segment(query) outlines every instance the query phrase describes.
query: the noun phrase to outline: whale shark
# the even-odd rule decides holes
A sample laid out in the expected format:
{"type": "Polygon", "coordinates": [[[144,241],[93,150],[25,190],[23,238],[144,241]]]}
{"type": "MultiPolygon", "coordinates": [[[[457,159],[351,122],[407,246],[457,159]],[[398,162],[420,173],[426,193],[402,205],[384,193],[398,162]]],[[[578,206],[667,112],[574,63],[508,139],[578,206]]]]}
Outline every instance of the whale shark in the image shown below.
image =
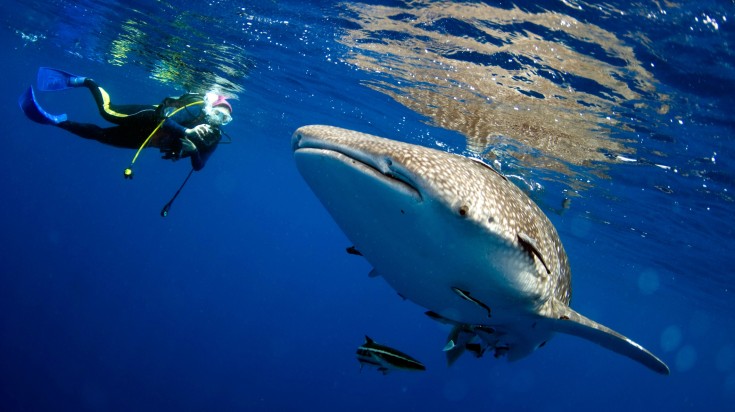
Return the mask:
{"type": "Polygon", "coordinates": [[[453,327],[444,349],[451,362],[467,350],[479,356],[486,352],[514,361],[525,357],[544,345],[556,332],[580,337],[634,360],[660,374],[670,374],[667,365],[653,354],[629,338],[578,313],[571,308],[571,272],[568,258],[555,228],[543,211],[520,189],[499,172],[480,160],[425,147],[331,126],[311,125],[299,128],[293,133],[291,142],[297,168],[309,186],[354,246],[351,250],[367,259],[374,269],[370,276],[381,276],[402,297],[427,309],[427,316],[453,327]]]}

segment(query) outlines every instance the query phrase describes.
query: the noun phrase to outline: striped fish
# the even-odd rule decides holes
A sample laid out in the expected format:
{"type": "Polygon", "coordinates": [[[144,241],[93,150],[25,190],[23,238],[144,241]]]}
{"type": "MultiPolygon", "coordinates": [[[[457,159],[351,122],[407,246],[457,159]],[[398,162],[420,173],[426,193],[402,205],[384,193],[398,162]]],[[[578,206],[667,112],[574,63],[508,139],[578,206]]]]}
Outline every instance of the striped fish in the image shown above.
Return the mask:
{"type": "Polygon", "coordinates": [[[413,358],[408,355],[389,347],[375,343],[370,337],[365,336],[365,343],[358,347],[357,352],[357,358],[361,365],[361,369],[365,364],[377,367],[377,369],[385,375],[392,370],[424,371],[425,367],[422,363],[413,358]]]}

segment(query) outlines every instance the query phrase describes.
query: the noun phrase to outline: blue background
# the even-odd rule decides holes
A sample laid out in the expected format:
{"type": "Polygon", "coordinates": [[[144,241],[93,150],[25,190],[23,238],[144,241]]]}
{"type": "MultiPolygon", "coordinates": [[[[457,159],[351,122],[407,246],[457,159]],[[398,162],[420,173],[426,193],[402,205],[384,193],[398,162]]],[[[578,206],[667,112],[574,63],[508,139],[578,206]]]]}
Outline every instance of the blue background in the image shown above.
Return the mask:
{"type": "MultiPolygon", "coordinates": [[[[442,351],[447,329],[424,316],[422,307],[400,299],[382,279],[368,279],[369,263],[343,252],[350,244],[302,180],[291,158],[290,135],[300,125],[324,123],[422,144],[440,141],[461,153],[465,140],[456,132],[431,126],[427,119],[360,83],[371,75],[328,57],[344,52],[333,38],[347,23],[339,19],[340,8],[330,2],[265,2],[257,5],[141,2],[127,8],[112,2],[21,2],[3,4],[1,109],[5,114],[0,212],[0,411],[292,410],[632,410],[731,410],[735,396],[735,347],[732,252],[733,186],[732,56],[721,50],[733,37],[732,3],[699,3],[728,17],[717,32],[698,34],[696,49],[638,51],[640,59],[655,58],[659,68],[652,70],[662,89],[693,104],[673,109],[693,120],[659,150],[666,151],[672,162],[700,174],[662,175],[654,168],[617,164],[563,215],[552,211],[563,185],[545,182],[545,193],[535,195],[557,227],[572,263],[575,309],[631,337],[661,357],[673,369],[670,377],[659,376],[630,361],[574,337],[556,336],[545,348],[518,362],[467,357],[448,369],[442,351]],[[183,92],[184,86],[152,78],[150,65],[133,57],[126,65],[111,65],[105,47],[115,24],[140,15],[138,9],[159,24],[187,11],[217,18],[200,22],[201,39],[216,43],[219,35],[238,46],[244,75],[231,80],[243,89],[233,101],[235,120],[226,128],[234,143],[220,147],[202,172],[194,174],[165,220],[158,213],[190,170],[187,162],[162,162],[154,150],[142,152],[132,182],[121,177],[134,152],[107,147],[25,119],[16,99],[33,82],[38,66],[50,66],[93,77],[119,102],[153,103],[183,92]],[[427,372],[383,374],[360,368],[353,353],[365,335],[413,355],[427,366],[427,372]],[[672,195],[652,190],[661,180],[678,187],[672,195]],[[252,24],[243,35],[240,9],[252,24]],[[715,152],[719,162],[706,162],[715,152]]],[[[67,112],[71,118],[101,123],[86,89],[38,94],[43,106],[53,113],[67,112]]],[[[150,38],[152,50],[165,49],[171,39],[150,38]]],[[[533,6],[572,13],[558,2],[533,6]]],[[[678,15],[701,13],[683,4],[678,15]]],[[[656,39],[663,35],[656,26],[647,34],[656,39]]],[[[607,21],[610,30],[627,31],[607,21]]]]}

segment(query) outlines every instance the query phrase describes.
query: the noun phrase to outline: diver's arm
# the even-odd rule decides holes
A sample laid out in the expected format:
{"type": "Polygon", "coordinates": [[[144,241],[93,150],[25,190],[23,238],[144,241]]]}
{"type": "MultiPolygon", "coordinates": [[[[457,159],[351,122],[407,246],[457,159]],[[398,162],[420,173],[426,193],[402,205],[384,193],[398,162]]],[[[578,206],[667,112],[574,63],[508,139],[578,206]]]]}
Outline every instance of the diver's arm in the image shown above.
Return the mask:
{"type": "Polygon", "coordinates": [[[191,163],[193,171],[198,171],[202,169],[203,168],[206,161],[203,157],[199,151],[194,151],[190,156],[191,163]]]}
{"type": "Polygon", "coordinates": [[[201,170],[204,166],[207,160],[216,148],[221,138],[221,133],[217,130],[209,129],[212,131],[203,137],[191,137],[190,139],[196,146],[197,150],[190,155],[192,167],[195,171],[201,170]]]}
{"type": "Polygon", "coordinates": [[[181,125],[175,121],[170,118],[166,118],[161,127],[165,131],[169,133],[178,138],[186,137],[187,128],[181,125]]]}
{"type": "Polygon", "coordinates": [[[190,129],[183,126],[171,118],[167,118],[161,128],[170,133],[177,138],[181,145],[175,158],[190,157],[192,166],[195,171],[201,170],[221,139],[221,133],[208,124],[200,124],[190,129]]]}
{"type": "Polygon", "coordinates": [[[178,140],[178,148],[171,154],[171,158],[178,159],[186,157],[191,157],[192,167],[197,171],[202,169],[208,155],[203,156],[200,152],[202,149],[206,152],[209,148],[208,139],[211,135],[215,134],[211,126],[207,124],[200,124],[190,129],[183,126],[170,118],[167,118],[162,125],[162,129],[171,134],[174,138],[178,140]]]}
{"type": "Polygon", "coordinates": [[[212,127],[207,124],[201,124],[194,127],[190,129],[183,126],[170,118],[167,118],[162,125],[162,129],[171,133],[179,138],[194,137],[194,136],[202,138],[213,132],[212,127]]]}

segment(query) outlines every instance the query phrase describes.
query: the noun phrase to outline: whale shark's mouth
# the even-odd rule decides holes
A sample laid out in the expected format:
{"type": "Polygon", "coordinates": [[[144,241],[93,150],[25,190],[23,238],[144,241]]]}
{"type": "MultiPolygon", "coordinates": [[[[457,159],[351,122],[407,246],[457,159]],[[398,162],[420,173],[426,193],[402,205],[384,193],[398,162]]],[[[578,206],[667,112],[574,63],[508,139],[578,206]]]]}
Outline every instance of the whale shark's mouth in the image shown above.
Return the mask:
{"type": "Polygon", "coordinates": [[[406,170],[392,160],[390,156],[373,154],[350,146],[299,135],[294,138],[293,145],[294,154],[298,156],[307,155],[334,159],[360,172],[383,182],[394,190],[414,198],[416,202],[423,202],[423,197],[420,187],[406,170]]]}

